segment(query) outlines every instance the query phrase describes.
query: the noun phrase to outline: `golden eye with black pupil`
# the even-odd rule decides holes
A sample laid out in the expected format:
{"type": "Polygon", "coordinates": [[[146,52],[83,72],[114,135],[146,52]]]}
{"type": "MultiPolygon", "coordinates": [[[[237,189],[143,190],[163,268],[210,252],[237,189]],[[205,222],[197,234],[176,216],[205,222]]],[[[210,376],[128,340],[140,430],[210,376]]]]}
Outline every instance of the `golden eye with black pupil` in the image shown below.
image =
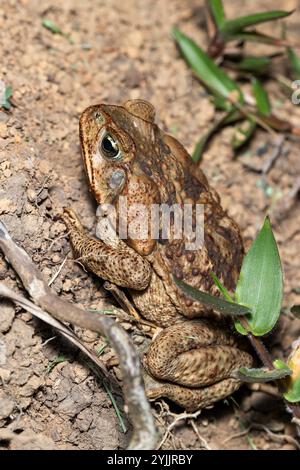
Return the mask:
{"type": "Polygon", "coordinates": [[[118,160],[120,159],[122,155],[121,151],[117,142],[111,134],[108,133],[104,135],[100,144],[100,150],[103,156],[107,158],[108,159],[118,160]]]}

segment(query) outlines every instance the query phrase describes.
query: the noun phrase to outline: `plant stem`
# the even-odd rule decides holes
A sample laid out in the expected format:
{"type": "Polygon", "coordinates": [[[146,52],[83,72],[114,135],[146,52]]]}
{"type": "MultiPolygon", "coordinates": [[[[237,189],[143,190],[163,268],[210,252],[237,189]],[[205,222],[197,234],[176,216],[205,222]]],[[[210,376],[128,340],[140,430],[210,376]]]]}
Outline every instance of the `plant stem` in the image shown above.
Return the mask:
{"type": "MultiPolygon", "coordinates": [[[[272,370],[276,369],[273,363],[273,358],[260,339],[252,334],[249,331],[247,336],[249,341],[253,347],[260,359],[264,366],[272,370]]],[[[300,407],[298,404],[294,404],[284,400],[287,405],[295,418],[300,419],[300,407]]],[[[276,383],[279,391],[282,395],[286,392],[283,381],[277,380],[276,383]]],[[[250,327],[246,318],[240,318],[240,322],[244,328],[248,331],[250,327]]]]}

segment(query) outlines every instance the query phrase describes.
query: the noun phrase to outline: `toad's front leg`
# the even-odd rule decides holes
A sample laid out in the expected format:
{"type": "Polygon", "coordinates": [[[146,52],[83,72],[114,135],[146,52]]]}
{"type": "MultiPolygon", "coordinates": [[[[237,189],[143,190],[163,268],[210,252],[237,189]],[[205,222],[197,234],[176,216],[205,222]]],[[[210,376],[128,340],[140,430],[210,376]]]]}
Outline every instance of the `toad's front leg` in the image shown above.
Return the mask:
{"type": "Polygon", "coordinates": [[[89,270],[104,280],[109,281],[119,286],[136,290],[144,290],[149,285],[151,277],[151,266],[147,261],[132,249],[125,244],[122,240],[118,240],[117,247],[109,245],[100,240],[89,237],[86,233],[81,223],[72,209],[65,209],[62,218],[68,228],[71,242],[75,256],[80,263],[89,270]]]}

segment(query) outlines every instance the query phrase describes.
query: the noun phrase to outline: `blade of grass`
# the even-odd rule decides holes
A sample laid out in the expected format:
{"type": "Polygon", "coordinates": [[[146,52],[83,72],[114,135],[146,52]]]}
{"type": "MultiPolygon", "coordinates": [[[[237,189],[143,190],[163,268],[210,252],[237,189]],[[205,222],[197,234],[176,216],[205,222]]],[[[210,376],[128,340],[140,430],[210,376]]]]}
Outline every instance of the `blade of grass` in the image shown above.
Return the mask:
{"type": "Polygon", "coordinates": [[[264,368],[252,369],[247,368],[243,367],[233,373],[233,377],[244,382],[251,383],[266,383],[272,381],[279,380],[289,376],[293,373],[289,368],[268,370],[264,368]]]}
{"type": "Polygon", "coordinates": [[[232,148],[236,151],[246,144],[250,139],[253,135],[257,127],[257,125],[254,119],[246,119],[241,125],[236,128],[234,135],[231,142],[232,148]]]}
{"type": "Polygon", "coordinates": [[[294,11],[286,11],[278,10],[276,11],[269,11],[255,14],[241,17],[231,20],[226,20],[221,27],[221,32],[227,34],[232,34],[241,32],[245,28],[263,23],[280,19],[290,16],[294,11]]]}
{"type": "Polygon", "coordinates": [[[251,72],[260,73],[260,74],[265,72],[271,63],[271,59],[268,57],[254,57],[248,56],[250,57],[244,57],[241,61],[236,64],[236,68],[237,68],[242,71],[247,71],[251,72]]]}
{"type": "Polygon", "coordinates": [[[115,410],[115,412],[117,416],[122,430],[125,435],[127,431],[128,430],[126,426],[123,418],[115,399],[109,387],[105,381],[103,381],[103,384],[106,391],[108,395],[115,410]]]}
{"type": "Polygon", "coordinates": [[[214,282],[227,301],[232,302],[233,300],[233,299],[229,292],[214,273],[212,273],[210,274],[214,282]]]}
{"type": "Polygon", "coordinates": [[[225,21],[225,14],[224,10],[223,1],[221,0],[210,0],[209,3],[209,7],[216,24],[217,28],[220,29],[224,23],[225,21]]]}
{"type": "Polygon", "coordinates": [[[221,313],[226,315],[240,316],[244,316],[252,312],[248,307],[243,305],[228,301],[218,297],[213,296],[209,294],[198,290],[174,277],[174,280],[178,287],[189,297],[208,307],[212,308],[221,313]]]}
{"type": "Polygon", "coordinates": [[[238,121],[240,118],[240,114],[235,110],[228,113],[218,121],[215,122],[211,127],[201,138],[196,145],[192,156],[192,160],[196,163],[198,163],[201,161],[203,153],[210,140],[213,136],[219,129],[225,125],[238,121]]]}
{"type": "Polygon", "coordinates": [[[211,58],[190,38],[184,34],[178,29],[174,27],[173,32],[174,37],[178,44],[185,59],[196,74],[212,93],[225,98],[233,98],[234,94],[234,100],[244,104],[244,97],[239,87],[224,71],[224,70],[217,66],[211,58]]]}
{"type": "Polygon", "coordinates": [[[225,42],[236,41],[241,41],[256,42],[274,46],[281,47],[287,47],[291,46],[290,41],[283,39],[270,36],[259,32],[253,31],[248,31],[246,32],[242,32],[230,35],[226,35],[225,42]]]}
{"type": "Polygon", "coordinates": [[[297,77],[295,78],[300,78],[300,58],[295,52],[292,48],[288,48],[287,53],[295,75],[297,77]]]}
{"type": "Polygon", "coordinates": [[[252,81],[252,86],[256,102],[257,108],[260,114],[264,115],[265,116],[270,116],[272,111],[270,102],[269,97],[267,92],[263,87],[260,81],[259,80],[254,78],[252,81]]]}

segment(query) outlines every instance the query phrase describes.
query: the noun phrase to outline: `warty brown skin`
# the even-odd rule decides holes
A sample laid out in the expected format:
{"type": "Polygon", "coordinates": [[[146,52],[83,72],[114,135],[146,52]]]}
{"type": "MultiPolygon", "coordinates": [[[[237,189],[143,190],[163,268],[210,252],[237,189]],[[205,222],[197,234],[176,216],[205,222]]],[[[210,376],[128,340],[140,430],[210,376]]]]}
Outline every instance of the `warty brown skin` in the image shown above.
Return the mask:
{"type": "MultiPolygon", "coordinates": [[[[223,325],[220,316],[184,295],[174,282],[174,276],[199,289],[215,295],[220,295],[210,275],[215,273],[228,290],[234,290],[244,253],[243,245],[238,227],[222,208],[217,194],[209,185],[205,176],[178,141],[160,130],[154,121],[155,112],[152,105],[142,100],[133,100],[118,106],[100,104],[86,109],[80,118],[80,136],[84,162],[91,191],[98,204],[112,204],[117,210],[121,196],[126,196],[128,208],[135,204],[142,204],[150,210],[152,204],[194,204],[203,204],[205,225],[204,246],[200,249],[192,251],[186,249],[186,238],[175,239],[172,229],[168,240],[153,240],[149,231],[144,240],[129,239],[113,241],[93,239],[87,236],[73,211],[66,210],[64,216],[76,257],[90,270],[102,278],[128,289],[134,303],[144,317],[164,329],[153,341],[143,359],[145,368],[160,383],[147,391],[150,398],[167,397],[189,410],[200,409],[230,394],[240,386],[240,382],[231,378],[232,372],[240,366],[252,366],[252,357],[240,348],[235,339],[227,332],[223,332],[216,324],[223,325]],[[120,151],[116,157],[107,154],[107,135],[113,139],[113,151],[120,151]]],[[[128,225],[135,220],[136,214],[132,213],[128,219],[128,225]]],[[[121,213],[118,223],[123,222],[121,213]]]]}

